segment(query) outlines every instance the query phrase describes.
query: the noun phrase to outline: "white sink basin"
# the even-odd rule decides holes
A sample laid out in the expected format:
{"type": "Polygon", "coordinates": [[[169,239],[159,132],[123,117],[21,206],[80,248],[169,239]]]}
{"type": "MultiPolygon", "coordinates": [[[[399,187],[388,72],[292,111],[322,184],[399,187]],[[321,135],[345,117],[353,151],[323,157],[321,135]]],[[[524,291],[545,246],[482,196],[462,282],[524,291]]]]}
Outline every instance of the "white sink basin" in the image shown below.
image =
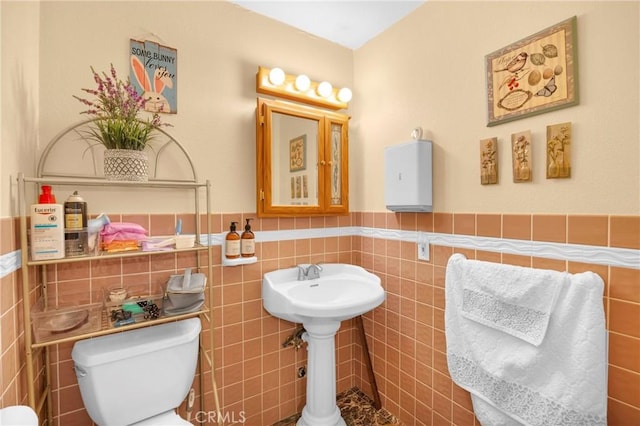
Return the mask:
{"type": "Polygon", "coordinates": [[[304,325],[305,331],[303,338],[308,344],[307,401],[296,426],[346,426],[335,401],[336,394],[335,371],[335,333],[340,327],[342,321],[362,314],[380,305],[385,300],[385,293],[380,284],[380,278],[357,266],[345,264],[321,264],[320,268],[301,265],[311,279],[298,280],[306,277],[299,267],[278,270],[264,274],[262,286],[263,305],[270,314],[279,318],[304,325]],[[320,269],[319,274],[314,273],[320,269]]]}
{"type": "Polygon", "coordinates": [[[319,278],[311,279],[302,281],[298,280],[298,268],[294,267],[275,271],[264,274],[262,288],[262,294],[264,307],[270,314],[279,318],[298,323],[305,323],[313,319],[321,319],[337,321],[342,321],[362,314],[380,305],[385,300],[385,293],[380,284],[380,278],[357,266],[346,264],[321,264],[322,270],[319,278]]]}

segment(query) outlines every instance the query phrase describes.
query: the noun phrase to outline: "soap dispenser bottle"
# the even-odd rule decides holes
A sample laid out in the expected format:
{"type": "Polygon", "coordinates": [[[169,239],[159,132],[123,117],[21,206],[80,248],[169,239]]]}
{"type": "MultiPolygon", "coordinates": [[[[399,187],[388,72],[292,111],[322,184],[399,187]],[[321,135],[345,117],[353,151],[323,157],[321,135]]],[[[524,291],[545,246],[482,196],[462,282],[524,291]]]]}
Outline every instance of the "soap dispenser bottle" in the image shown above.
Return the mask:
{"type": "Polygon", "coordinates": [[[251,229],[250,222],[251,218],[247,218],[246,221],[245,230],[241,236],[241,257],[251,257],[255,256],[255,236],[251,229]]]}
{"type": "Polygon", "coordinates": [[[231,222],[230,229],[225,238],[225,257],[228,259],[232,259],[239,258],[241,249],[240,244],[240,235],[236,232],[236,228],[237,222],[231,222]]]}
{"type": "Polygon", "coordinates": [[[49,185],[43,185],[41,188],[42,192],[39,196],[38,203],[30,205],[30,240],[31,260],[42,260],[59,259],[65,257],[64,212],[64,208],[62,204],[57,204],[56,199],[49,185]]]}

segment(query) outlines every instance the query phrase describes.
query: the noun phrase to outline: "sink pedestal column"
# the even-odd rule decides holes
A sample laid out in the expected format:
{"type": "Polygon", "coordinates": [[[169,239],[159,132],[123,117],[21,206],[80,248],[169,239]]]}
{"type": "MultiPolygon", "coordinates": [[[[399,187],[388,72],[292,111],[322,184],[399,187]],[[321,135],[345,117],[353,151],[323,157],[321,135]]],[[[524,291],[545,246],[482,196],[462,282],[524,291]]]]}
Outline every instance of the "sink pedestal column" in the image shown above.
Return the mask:
{"type": "Polygon", "coordinates": [[[340,327],[340,321],[322,321],[303,323],[307,334],[306,339],[308,343],[308,362],[306,396],[306,404],[302,412],[302,417],[297,421],[297,426],[343,426],[345,423],[336,404],[336,376],[335,353],[335,333],[340,327]]]}

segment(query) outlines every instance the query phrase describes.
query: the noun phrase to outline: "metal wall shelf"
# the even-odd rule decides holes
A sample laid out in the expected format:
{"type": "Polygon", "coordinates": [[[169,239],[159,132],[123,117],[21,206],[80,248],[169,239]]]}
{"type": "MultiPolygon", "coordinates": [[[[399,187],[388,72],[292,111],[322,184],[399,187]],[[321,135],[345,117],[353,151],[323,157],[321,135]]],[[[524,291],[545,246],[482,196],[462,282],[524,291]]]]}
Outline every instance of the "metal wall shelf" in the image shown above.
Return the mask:
{"type": "Polygon", "coordinates": [[[36,177],[25,177],[23,173],[18,174],[18,209],[20,216],[20,239],[22,258],[22,291],[24,302],[24,334],[28,396],[28,404],[39,414],[46,404],[47,425],[53,425],[53,413],[50,358],[50,348],[54,345],[170,322],[193,317],[200,317],[208,322],[209,326],[202,329],[199,361],[201,410],[205,411],[204,390],[210,386],[205,384],[205,375],[202,363],[207,362],[210,367],[208,375],[213,389],[215,408],[220,413],[220,407],[213,365],[214,326],[210,312],[213,299],[213,284],[212,247],[201,240],[200,201],[201,191],[205,190],[206,236],[211,235],[210,181],[198,181],[193,163],[183,146],[166,132],[157,129],[152,148],[148,150],[150,168],[149,181],[142,182],[109,181],[105,179],[101,162],[104,147],[86,139],[87,130],[91,128],[93,120],[88,120],[77,124],[61,132],[45,147],[38,164],[36,177]],[[115,328],[109,326],[106,313],[102,312],[102,325],[100,330],[75,336],[64,337],[44,342],[34,342],[31,313],[32,303],[31,273],[39,271],[42,281],[37,284],[36,293],[42,293],[43,299],[47,301],[47,266],[64,263],[98,261],[119,258],[125,259],[143,256],[155,256],[161,254],[197,252],[207,251],[207,265],[202,265],[201,255],[196,256],[197,270],[206,272],[209,279],[207,302],[200,311],[169,316],[115,328]],[[172,190],[193,191],[194,195],[193,214],[195,218],[196,244],[193,248],[157,251],[138,251],[115,253],[101,253],[95,256],[66,257],[61,259],[37,261],[30,260],[29,252],[27,206],[33,203],[26,200],[27,184],[34,185],[38,191],[41,185],[91,187],[128,188],[139,190],[150,188],[160,188],[172,190]],[[38,356],[44,356],[44,382],[41,389],[36,389],[36,368],[38,356]],[[209,355],[202,344],[205,334],[208,338],[209,355]],[[170,173],[162,173],[168,168],[170,173]]]}
{"type": "Polygon", "coordinates": [[[206,315],[208,316],[210,312],[208,308],[204,308],[200,310],[201,311],[170,316],[164,316],[157,319],[116,327],[109,326],[107,316],[105,311],[102,312],[101,330],[77,336],[66,337],[39,343],[32,343],[31,347],[34,349],[63,343],[74,342],[83,339],[97,337],[105,335],[119,333],[125,331],[153,326],[169,322],[173,322],[198,316],[206,315]]]}
{"type": "Polygon", "coordinates": [[[28,260],[26,264],[28,266],[37,266],[51,264],[70,263],[74,262],[97,261],[118,258],[127,258],[145,256],[154,256],[164,254],[188,252],[209,250],[209,247],[201,244],[197,244],[191,248],[156,251],[135,251],[111,253],[102,252],[94,256],[83,256],[67,257],[60,259],[45,260],[39,261],[28,260]]]}

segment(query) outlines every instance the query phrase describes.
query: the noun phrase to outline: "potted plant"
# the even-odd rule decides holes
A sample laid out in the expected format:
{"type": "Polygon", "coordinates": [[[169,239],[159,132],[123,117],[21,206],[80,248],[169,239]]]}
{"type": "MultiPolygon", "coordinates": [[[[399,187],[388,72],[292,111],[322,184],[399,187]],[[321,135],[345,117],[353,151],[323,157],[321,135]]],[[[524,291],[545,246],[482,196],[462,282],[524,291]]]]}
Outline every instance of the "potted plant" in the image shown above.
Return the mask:
{"type": "Polygon", "coordinates": [[[81,113],[94,117],[92,125],[87,133],[88,138],[102,144],[106,148],[104,154],[104,172],[107,180],[119,180],[146,181],[148,173],[148,163],[146,153],[142,152],[153,137],[153,131],[169,124],[161,123],[160,116],[156,113],[145,120],[138,117],[139,113],[144,110],[146,100],[134,89],[128,77],[125,82],[118,77],[115,69],[111,63],[110,75],[104,72],[100,74],[90,67],[98,88],[81,90],[96,97],[92,101],[75,95],[73,97],[90,108],[81,113]]]}

